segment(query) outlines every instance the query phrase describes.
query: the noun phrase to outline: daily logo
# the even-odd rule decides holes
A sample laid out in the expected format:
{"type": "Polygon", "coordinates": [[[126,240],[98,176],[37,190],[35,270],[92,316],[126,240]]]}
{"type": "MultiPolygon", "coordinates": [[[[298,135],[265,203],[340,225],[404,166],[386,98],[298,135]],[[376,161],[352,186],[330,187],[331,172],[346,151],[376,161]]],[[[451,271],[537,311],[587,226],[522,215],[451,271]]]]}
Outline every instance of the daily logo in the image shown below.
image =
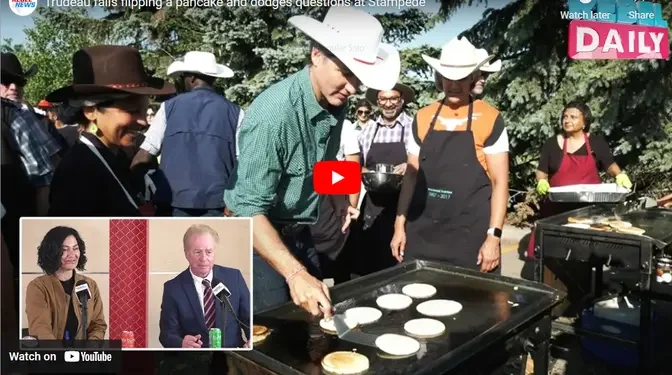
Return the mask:
{"type": "Polygon", "coordinates": [[[27,16],[33,13],[37,6],[37,0],[9,0],[9,6],[12,12],[17,15],[22,16],[27,16]]]}
{"type": "Polygon", "coordinates": [[[570,58],[578,60],[620,59],[669,59],[668,22],[662,18],[662,4],[645,1],[627,0],[568,0],[568,10],[560,13],[561,18],[571,20],[569,27],[569,45],[568,54],[570,58]]]}

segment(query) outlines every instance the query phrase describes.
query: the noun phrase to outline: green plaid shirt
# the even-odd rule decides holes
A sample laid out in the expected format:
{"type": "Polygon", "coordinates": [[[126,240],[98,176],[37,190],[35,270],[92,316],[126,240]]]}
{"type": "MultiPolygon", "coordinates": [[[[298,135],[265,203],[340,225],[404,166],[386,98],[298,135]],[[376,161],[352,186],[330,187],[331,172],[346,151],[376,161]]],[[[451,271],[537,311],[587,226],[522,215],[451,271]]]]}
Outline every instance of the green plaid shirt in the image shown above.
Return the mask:
{"type": "Polygon", "coordinates": [[[232,176],[232,183],[224,194],[224,204],[235,216],[249,217],[261,214],[267,215],[271,221],[280,222],[314,223],[317,219],[319,199],[313,188],[313,164],[325,160],[335,160],[340,144],[340,135],[346,112],[342,109],[335,115],[321,107],[316,99],[309,76],[309,68],[307,67],[293,75],[271,86],[255,99],[247,111],[240,128],[238,137],[239,151],[238,162],[232,176]]]}

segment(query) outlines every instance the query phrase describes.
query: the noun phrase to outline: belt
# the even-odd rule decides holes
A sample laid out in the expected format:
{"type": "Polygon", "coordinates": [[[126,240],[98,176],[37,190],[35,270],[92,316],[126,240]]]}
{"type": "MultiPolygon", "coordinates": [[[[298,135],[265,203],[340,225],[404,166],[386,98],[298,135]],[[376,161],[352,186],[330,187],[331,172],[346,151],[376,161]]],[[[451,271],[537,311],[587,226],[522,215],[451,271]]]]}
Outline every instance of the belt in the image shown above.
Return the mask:
{"type": "MultiPolygon", "coordinates": [[[[294,223],[286,224],[275,223],[272,220],[271,223],[276,230],[283,236],[288,236],[293,237],[298,235],[309,226],[305,224],[294,223]]],[[[235,216],[233,212],[226,207],[224,210],[224,216],[231,217],[235,216]]]]}

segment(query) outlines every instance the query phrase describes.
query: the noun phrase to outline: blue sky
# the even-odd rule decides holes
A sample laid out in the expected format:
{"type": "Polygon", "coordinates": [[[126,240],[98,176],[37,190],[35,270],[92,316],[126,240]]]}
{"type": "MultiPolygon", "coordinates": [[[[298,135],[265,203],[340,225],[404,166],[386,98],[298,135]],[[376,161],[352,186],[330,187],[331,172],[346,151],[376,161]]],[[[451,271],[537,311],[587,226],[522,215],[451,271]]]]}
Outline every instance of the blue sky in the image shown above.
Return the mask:
{"type": "MultiPolygon", "coordinates": [[[[472,26],[481,19],[483,12],[487,9],[482,4],[481,6],[463,7],[447,22],[440,24],[415,38],[412,42],[402,45],[402,47],[413,47],[425,44],[440,47],[453,37],[472,26]]],[[[0,36],[3,40],[8,38],[12,39],[14,43],[22,43],[25,39],[23,30],[33,26],[32,16],[20,16],[16,15],[9,9],[7,1],[0,1],[0,36]]],[[[427,0],[427,5],[422,8],[425,12],[432,14],[436,14],[439,8],[439,4],[433,0],[427,0]]],[[[371,13],[376,13],[393,12],[397,11],[396,7],[369,7],[364,9],[371,13]]],[[[489,7],[500,8],[512,0],[489,0],[489,7]]],[[[101,7],[92,10],[93,16],[100,16],[104,14],[101,7]]],[[[38,6],[42,6],[46,5],[46,0],[38,0],[38,6]]]]}

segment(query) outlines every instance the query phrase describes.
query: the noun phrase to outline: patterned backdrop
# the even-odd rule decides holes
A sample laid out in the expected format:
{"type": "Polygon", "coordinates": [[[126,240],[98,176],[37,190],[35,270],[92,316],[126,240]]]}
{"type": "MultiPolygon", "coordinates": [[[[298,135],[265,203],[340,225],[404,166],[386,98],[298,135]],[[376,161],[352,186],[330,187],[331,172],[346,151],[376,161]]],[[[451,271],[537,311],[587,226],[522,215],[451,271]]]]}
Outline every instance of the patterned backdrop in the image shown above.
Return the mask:
{"type": "Polygon", "coordinates": [[[109,337],[113,340],[120,340],[122,331],[133,331],[135,335],[135,347],[147,347],[147,308],[148,242],[147,231],[149,223],[145,220],[110,220],[109,228],[110,256],[110,298],[109,337]]]}

